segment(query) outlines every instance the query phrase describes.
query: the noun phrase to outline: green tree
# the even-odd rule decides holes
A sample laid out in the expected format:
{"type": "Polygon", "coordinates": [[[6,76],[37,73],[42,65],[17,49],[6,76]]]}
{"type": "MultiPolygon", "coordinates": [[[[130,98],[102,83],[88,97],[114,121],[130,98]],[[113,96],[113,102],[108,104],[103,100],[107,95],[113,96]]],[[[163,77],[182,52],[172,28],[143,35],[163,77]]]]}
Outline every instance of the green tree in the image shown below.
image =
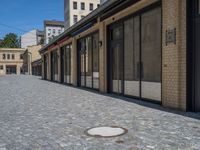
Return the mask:
{"type": "Polygon", "coordinates": [[[0,43],[0,47],[7,48],[20,48],[20,41],[17,35],[13,33],[10,33],[6,35],[5,36],[2,42],[0,43]]]}

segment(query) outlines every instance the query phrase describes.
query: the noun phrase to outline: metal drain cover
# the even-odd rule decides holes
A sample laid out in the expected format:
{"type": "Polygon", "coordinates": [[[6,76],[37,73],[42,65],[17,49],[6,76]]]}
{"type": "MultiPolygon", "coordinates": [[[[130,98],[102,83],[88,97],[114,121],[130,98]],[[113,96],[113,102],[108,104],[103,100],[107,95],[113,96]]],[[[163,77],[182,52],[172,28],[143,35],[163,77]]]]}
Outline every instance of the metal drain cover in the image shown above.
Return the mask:
{"type": "Polygon", "coordinates": [[[97,137],[114,137],[123,135],[127,133],[129,131],[126,129],[121,127],[113,126],[103,126],[101,127],[97,127],[91,128],[87,130],[86,129],[86,134],[90,136],[97,137]]]}

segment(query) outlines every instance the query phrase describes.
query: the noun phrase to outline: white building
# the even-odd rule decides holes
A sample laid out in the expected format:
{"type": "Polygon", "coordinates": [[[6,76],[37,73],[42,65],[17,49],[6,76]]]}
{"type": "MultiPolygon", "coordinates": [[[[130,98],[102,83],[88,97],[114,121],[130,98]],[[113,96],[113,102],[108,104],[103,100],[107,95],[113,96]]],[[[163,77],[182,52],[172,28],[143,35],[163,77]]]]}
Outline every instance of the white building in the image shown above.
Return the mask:
{"type": "Polygon", "coordinates": [[[64,6],[65,20],[65,29],[69,28],[71,26],[77,22],[81,19],[83,18],[91,12],[98,7],[99,7],[100,3],[100,0],[65,0],[64,6]]]}
{"type": "Polygon", "coordinates": [[[26,33],[21,36],[21,48],[27,48],[28,46],[32,46],[36,45],[43,44],[44,32],[42,31],[40,31],[36,29],[35,29],[31,31],[26,33]]]}
{"type": "Polygon", "coordinates": [[[45,44],[48,44],[49,42],[50,41],[55,37],[61,34],[64,30],[64,22],[62,21],[56,21],[52,20],[54,21],[45,20],[44,23],[45,39],[45,44]]]}
{"type": "Polygon", "coordinates": [[[100,0],[101,5],[102,4],[107,1],[109,0],[100,0]]]}

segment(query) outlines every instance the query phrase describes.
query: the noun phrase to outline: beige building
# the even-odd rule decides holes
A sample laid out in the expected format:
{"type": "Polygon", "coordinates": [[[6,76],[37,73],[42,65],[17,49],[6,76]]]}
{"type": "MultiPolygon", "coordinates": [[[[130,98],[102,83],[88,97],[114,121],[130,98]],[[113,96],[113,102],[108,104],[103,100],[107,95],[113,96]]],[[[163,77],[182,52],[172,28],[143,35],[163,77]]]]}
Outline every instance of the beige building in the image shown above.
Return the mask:
{"type": "Polygon", "coordinates": [[[200,55],[199,51],[200,47],[200,0],[128,0],[124,1],[114,0],[109,0],[83,19],[64,32],[63,34],[41,49],[43,68],[42,70],[43,78],[49,80],[80,87],[94,89],[104,93],[110,93],[143,101],[155,102],[165,107],[187,111],[200,111],[200,55]]]}
{"type": "Polygon", "coordinates": [[[26,74],[32,75],[32,62],[37,61],[35,60],[41,59],[41,55],[40,55],[39,51],[42,47],[42,45],[37,45],[35,46],[28,46],[23,55],[23,73],[26,74]]]}
{"type": "Polygon", "coordinates": [[[25,51],[25,49],[15,48],[0,48],[0,75],[13,74],[20,74],[22,70],[23,60],[23,54],[25,51]]]}

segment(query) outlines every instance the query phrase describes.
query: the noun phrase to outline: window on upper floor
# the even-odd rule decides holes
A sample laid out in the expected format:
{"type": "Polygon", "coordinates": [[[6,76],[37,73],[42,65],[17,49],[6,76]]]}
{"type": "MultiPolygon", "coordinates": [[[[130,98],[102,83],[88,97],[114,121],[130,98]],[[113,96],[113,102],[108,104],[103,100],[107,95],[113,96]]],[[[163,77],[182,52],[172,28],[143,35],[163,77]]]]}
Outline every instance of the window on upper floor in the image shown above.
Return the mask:
{"type": "Polygon", "coordinates": [[[52,35],[50,34],[52,33],[48,33],[48,36],[52,35]]]}
{"type": "Polygon", "coordinates": [[[56,32],[54,28],[53,30],[53,34],[57,33],[56,32]]]}
{"type": "Polygon", "coordinates": [[[7,59],[6,58],[6,54],[3,54],[2,57],[3,60],[7,59]]]}
{"type": "Polygon", "coordinates": [[[73,9],[77,9],[77,2],[73,2],[73,9]]]}
{"type": "Polygon", "coordinates": [[[15,55],[13,53],[12,55],[12,60],[16,59],[15,58],[15,55]]]}
{"type": "Polygon", "coordinates": [[[20,54],[20,58],[22,61],[23,58],[23,54],[20,54]]]}
{"type": "Polygon", "coordinates": [[[73,18],[74,23],[77,23],[78,21],[78,16],[76,15],[74,15],[73,18]]]}
{"type": "Polygon", "coordinates": [[[10,54],[7,54],[7,59],[10,60],[10,54]]]}
{"type": "Polygon", "coordinates": [[[4,65],[0,65],[0,70],[3,70],[4,67],[2,66],[4,65]]]}
{"type": "Polygon", "coordinates": [[[81,10],[85,10],[85,3],[83,2],[81,2],[81,10]]]}
{"type": "Polygon", "coordinates": [[[90,11],[93,11],[94,10],[94,6],[91,2],[89,7],[90,11]]]}
{"type": "Polygon", "coordinates": [[[61,34],[61,30],[59,28],[58,33],[59,34],[61,34]]]}
{"type": "Polygon", "coordinates": [[[48,32],[47,32],[49,36],[51,33],[51,29],[48,29],[48,32]]]}

